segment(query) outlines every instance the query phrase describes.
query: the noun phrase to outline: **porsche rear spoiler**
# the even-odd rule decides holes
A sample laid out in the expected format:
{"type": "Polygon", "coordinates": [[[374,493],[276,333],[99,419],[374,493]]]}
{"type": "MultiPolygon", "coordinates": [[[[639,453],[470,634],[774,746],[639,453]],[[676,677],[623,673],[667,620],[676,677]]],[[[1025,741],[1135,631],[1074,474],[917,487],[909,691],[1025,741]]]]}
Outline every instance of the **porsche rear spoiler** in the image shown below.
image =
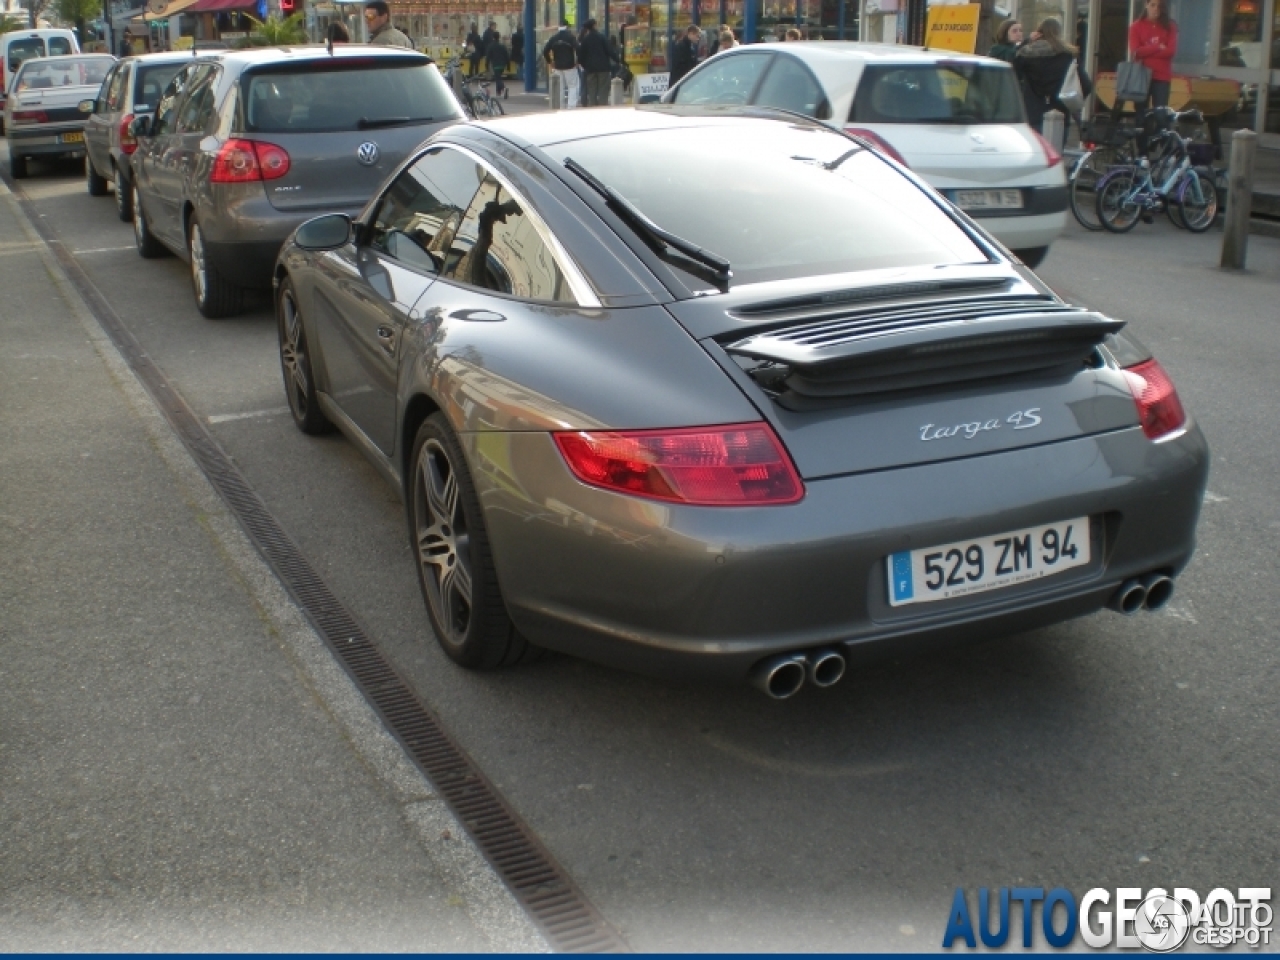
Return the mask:
{"type": "Polygon", "coordinates": [[[864,316],[780,328],[721,345],[731,355],[756,364],[742,364],[759,383],[782,394],[778,400],[788,406],[806,406],[805,401],[853,397],[954,384],[1085,364],[1105,337],[1120,330],[1125,324],[1099,314],[1041,301],[1025,311],[1012,312],[1007,301],[989,313],[972,307],[940,317],[936,308],[927,315],[864,316]]]}

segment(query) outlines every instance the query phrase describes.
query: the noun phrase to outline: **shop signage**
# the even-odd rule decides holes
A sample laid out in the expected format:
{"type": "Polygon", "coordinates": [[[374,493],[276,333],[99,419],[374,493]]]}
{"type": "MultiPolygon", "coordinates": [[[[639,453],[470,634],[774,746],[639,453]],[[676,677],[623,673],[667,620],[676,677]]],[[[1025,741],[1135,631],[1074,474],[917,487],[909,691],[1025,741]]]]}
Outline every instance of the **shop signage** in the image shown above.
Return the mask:
{"type": "Polygon", "coordinates": [[[669,73],[637,74],[633,80],[633,89],[634,103],[645,103],[656,102],[668,88],[669,82],[669,73]]]}
{"type": "Polygon", "coordinates": [[[928,11],[925,46],[930,49],[939,49],[972,54],[976,49],[977,30],[981,8],[979,3],[966,3],[961,5],[931,6],[928,11]]]}

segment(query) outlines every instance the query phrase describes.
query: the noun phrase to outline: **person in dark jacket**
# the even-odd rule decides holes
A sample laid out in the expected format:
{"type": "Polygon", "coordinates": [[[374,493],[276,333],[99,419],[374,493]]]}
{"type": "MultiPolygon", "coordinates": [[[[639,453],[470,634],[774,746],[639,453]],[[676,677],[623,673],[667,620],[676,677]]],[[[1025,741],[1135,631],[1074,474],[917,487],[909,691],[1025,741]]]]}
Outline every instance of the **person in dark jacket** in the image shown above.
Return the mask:
{"type": "Polygon", "coordinates": [[[574,109],[580,105],[578,62],[579,45],[567,21],[563,21],[560,31],[549,38],[542,51],[542,56],[560,78],[561,102],[561,109],[574,109]]]}
{"type": "Polygon", "coordinates": [[[669,79],[669,86],[673,86],[697,65],[701,34],[700,28],[695,25],[690,25],[683,36],[675,43],[669,79]]]}
{"type": "MultiPolygon", "coordinates": [[[[1047,18],[1031,36],[1031,41],[1019,49],[1013,63],[1021,81],[1030,124],[1036,131],[1042,131],[1044,115],[1051,109],[1058,109],[1068,119],[1075,115],[1061,103],[1058,97],[1068,70],[1077,59],[1078,51],[1063,40],[1061,22],[1054,18],[1047,18]]],[[[1088,78],[1077,64],[1086,97],[1091,91],[1088,78]]]]}
{"type": "Polygon", "coordinates": [[[487,48],[488,65],[495,82],[495,87],[497,94],[505,99],[507,95],[507,88],[504,78],[511,62],[510,53],[506,45],[502,43],[501,35],[495,29],[487,48]]]}
{"type": "Polygon", "coordinates": [[[468,50],[467,58],[470,63],[470,74],[473,78],[478,75],[481,61],[485,55],[484,42],[478,31],[477,24],[472,23],[469,32],[466,37],[464,43],[468,50]]]}
{"type": "Polygon", "coordinates": [[[522,76],[525,58],[525,34],[522,27],[517,27],[515,31],[511,36],[510,49],[510,57],[514,72],[518,76],[522,76]]]}
{"type": "Polygon", "coordinates": [[[1016,54],[1024,40],[1022,24],[1016,19],[1007,19],[1001,23],[996,33],[995,42],[987,56],[1013,64],[1016,54]]]}
{"type": "Polygon", "coordinates": [[[612,69],[616,62],[616,58],[603,35],[596,29],[597,21],[589,18],[585,23],[579,46],[579,61],[585,73],[586,87],[584,107],[607,106],[612,69]]]}

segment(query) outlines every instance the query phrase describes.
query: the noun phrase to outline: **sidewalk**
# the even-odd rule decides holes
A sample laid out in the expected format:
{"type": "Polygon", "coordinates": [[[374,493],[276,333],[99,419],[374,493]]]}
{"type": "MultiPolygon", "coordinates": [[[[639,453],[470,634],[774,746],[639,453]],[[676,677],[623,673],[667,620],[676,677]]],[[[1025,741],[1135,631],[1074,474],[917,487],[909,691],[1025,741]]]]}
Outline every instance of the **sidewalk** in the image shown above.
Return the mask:
{"type": "Polygon", "coordinates": [[[451,951],[546,950],[543,942],[428,785],[381,726],[251,547],[27,223],[10,192],[0,188],[0,525],[0,951],[451,951]]]}

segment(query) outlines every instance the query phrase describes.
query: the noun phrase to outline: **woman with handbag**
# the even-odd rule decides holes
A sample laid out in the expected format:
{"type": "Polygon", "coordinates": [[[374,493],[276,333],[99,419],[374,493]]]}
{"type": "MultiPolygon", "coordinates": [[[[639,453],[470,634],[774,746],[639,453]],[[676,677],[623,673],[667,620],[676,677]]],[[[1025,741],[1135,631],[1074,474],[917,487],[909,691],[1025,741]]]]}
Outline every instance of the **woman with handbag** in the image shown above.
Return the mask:
{"type": "Polygon", "coordinates": [[[1077,50],[1063,39],[1061,22],[1055,18],[1046,18],[1031,35],[1030,41],[1018,49],[1013,64],[1021,82],[1030,125],[1037,131],[1042,131],[1044,115],[1051,109],[1059,109],[1068,119],[1077,113],[1058,98],[1069,71],[1074,67],[1077,71],[1086,96],[1089,92],[1085,76],[1076,63],[1077,50]]]}
{"type": "Polygon", "coordinates": [[[1177,25],[1168,15],[1168,0],[1146,0],[1144,17],[1135,21],[1129,29],[1129,46],[1132,59],[1150,71],[1149,91],[1145,103],[1135,103],[1135,107],[1141,114],[1145,107],[1168,106],[1172,75],[1172,63],[1177,51],[1178,37],[1177,25]]]}

